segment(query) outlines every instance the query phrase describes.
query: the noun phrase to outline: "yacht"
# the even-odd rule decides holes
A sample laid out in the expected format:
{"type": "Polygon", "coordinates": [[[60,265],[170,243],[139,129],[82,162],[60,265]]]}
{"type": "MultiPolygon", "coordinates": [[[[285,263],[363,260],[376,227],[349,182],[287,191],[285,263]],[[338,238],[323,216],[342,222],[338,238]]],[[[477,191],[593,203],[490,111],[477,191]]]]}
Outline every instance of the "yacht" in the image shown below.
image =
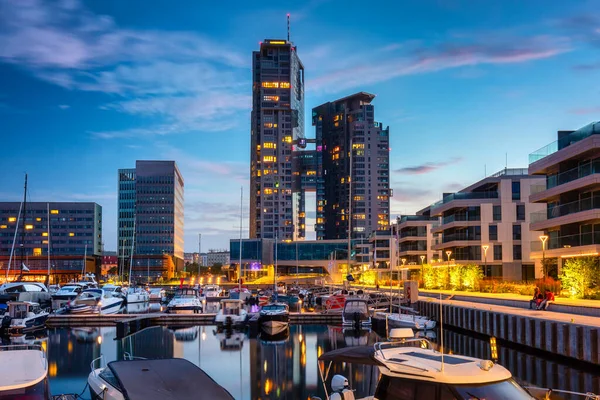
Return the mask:
{"type": "Polygon", "coordinates": [[[82,276],[80,280],[70,282],[69,285],[73,284],[77,284],[81,285],[84,289],[89,289],[98,288],[98,285],[94,274],[86,274],[82,276]]]}
{"type": "Polygon", "coordinates": [[[106,284],[102,286],[103,290],[109,293],[114,297],[123,298],[124,300],[125,296],[125,295],[121,286],[112,284],[106,284]]]}
{"type": "Polygon", "coordinates": [[[16,282],[11,282],[0,285],[0,303],[8,303],[8,301],[29,301],[36,302],[45,307],[51,305],[51,295],[47,288],[43,283],[30,281],[14,281],[16,282]]]}
{"type": "Polygon", "coordinates": [[[166,292],[164,289],[160,288],[151,288],[149,291],[149,301],[154,302],[165,302],[166,300],[166,292]]]}
{"type": "MultiPolygon", "coordinates": [[[[493,399],[498,398],[516,400],[534,400],[531,394],[514,380],[510,372],[502,366],[491,361],[459,355],[445,355],[433,349],[430,343],[425,339],[413,337],[412,328],[397,328],[390,332],[391,342],[380,342],[370,346],[347,347],[331,351],[320,356],[319,361],[328,362],[330,367],[332,362],[345,362],[378,366],[381,375],[373,398],[380,400],[400,400],[420,398],[433,400],[442,399],[469,400],[474,399],[493,399]]],[[[344,392],[349,389],[346,384],[333,388],[333,380],[348,381],[343,376],[336,376],[332,381],[332,389],[344,392]]],[[[327,374],[323,373],[323,380],[327,381],[327,374]]]]}
{"type": "Polygon", "coordinates": [[[261,329],[268,335],[276,335],[289,327],[289,308],[287,304],[281,303],[271,303],[262,307],[259,313],[258,323],[261,329]]]}
{"type": "Polygon", "coordinates": [[[215,323],[222,326],[225,325],[239,325],[245,323],[248,316],[247,312],[244,308],[244,302],[240,300],[224,299],[220,303],[221,307],[215,318],[215,323]]]}
{"type": "Polygon", "coordinates": [[[206,285],[203,289],[201,294],[205,297],[207,301],[211,301],[219,300],[221,296],[222,289],[217,285],[206,285]]]}
{"type": "Polygon", "coordinates": [[[123,304],[123,299],[121,298],[113,297],[112,294],[101,289],[88,289],[83,291],[72,301],[68,304],[66,310],[68,313],[79,314],[84,313],[115,314],[120,310],[123,304]]]}
{"type": "Polygon", "coordinates": [[[240,288],[234,288],[230,290],[230,298],[233,299],[237,299],[245,301],[250,298],[252,297],[252,292],[247,288],[242,287],[244,288],[238,289],[240,288]]]}
{"type": "Polygon", "coordinates": [[[129,287],[126,292],[126,300],[127,304],[148,302],[150,297],[148,292],[142,288],[135,288],[129,287]]]}
{"type": "Polygon", "coordinates": [[[232,400],[233,398],[229,392],[217,383],[201,369],[189,361],[179,358],[157,359],[134,359],[110,362],[105,366],[95,367],[98,363],[102,364],[103,358],[101,357],[91,362],[91,372],[88,377],[89,390],[92,399],[114,400],[137,399],[151,400],[166,399],[232,400]]]}
{"type": "Polygon", "coordinates": [[[0,346],[0,398],[15,399],[27,399],[31,398],[40,399],[50,399],[50,391],[47,377],[48,373],[48,362],[43,347],[40,345],[24,344],[26,345],[16,345],[0,346]]]}
{"type": "Polygon", "coordinates": [[[389,328],[411,328],[417,330],[433,330],[436,326],[436,321],[432,320],[427,317],[417,315],[415,310],[405,307],[401,307],[401,308],[410,310],[411,314],[407,314],[383,312],[376,313],[376,316],[387,321],[385,322],[389,328]]]}
{"type": "Polygon", "coordinates": [[[167,313],[198,313],[202,312],[202,304],[198,296],[198,290],[191,288],[178,288],[175,292],[173,299],[168,303],[167,308],[167,313]]]}
{"type": "Polygon", "coordinates": [[[348,298],[345,303],[342,314],[342,322],[344,327],[354,327],[355,329],[368,328],[371,326],[371,318],[367,300],[356,298],[348,298]]]}
{"type": "Polygon", "coordinates": [[[52,310],[58,310],[66,306],[69,301],[73,300],[85,289],[84,285],[75,283],[71,284],[68,284],[62,287],[53,294],[52,295],[52,310]]]}
{"type": "Polygon", "coordinates": [[[10,324],[7,329],[7,333],[11,335],[20,335],[29,332],[31,332],[45,328],[45,323],[49,315],[49,311],[46,309],[42,309],[38,303],[26,301],[21,302],[8,302],[8,315],[10,319],[10,324]]]}

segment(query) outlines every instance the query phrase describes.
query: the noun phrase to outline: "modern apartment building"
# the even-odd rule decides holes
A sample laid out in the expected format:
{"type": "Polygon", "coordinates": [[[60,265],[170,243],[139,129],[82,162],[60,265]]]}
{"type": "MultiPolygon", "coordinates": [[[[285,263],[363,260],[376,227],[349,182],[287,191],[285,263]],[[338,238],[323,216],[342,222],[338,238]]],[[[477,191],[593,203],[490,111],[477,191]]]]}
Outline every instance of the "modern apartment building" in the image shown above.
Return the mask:
{"type": "Polygon", "coordinates": [[[441,218],[440,225],[431,229],[433,234],[441,234],[441,241],[433,246],[433,250],[441,252],[443,262],[476,263],[485,267],[485,276],[510,280],[525,280],[534,278],[534,265],[530,252],[531,243],[537,241],[541,232],[530,231],[530,214],[544,210],[546,206],[530,202],[529,197],[533,186],[543,184],[544,178],[530,175],[526,169],[505,169],[454,193],[444,193],[443,199],[430,206],[430,215],[441,218]]]}
{"type": "Polygon", "coordinates": [[[118,169],[118,255],[122,265],[128,270],[133,249],[133,276],[146,277],[150,270],[150,276],[155,278],[161,276],[172,277],[175,270],[183,267],[184,251],[184,181],[175,161],[136,161],[136,169],[118,169]],[[133,243],[135,229],[135,246],[133,243]]]}
{"type": "Polygon", "coordinates": [[[534,187],[529,202],[541,205],[542,209],[531,214],[531,229],[540,232],[532,246],[532,256],[538,263],[537,273],[542,275],[541,258],[552,258],[557,269],[547,271],[551,275],[557,274],[565,258],[592,255],[597,256],[600,252],[600,182],[598,178],[600,173],[600,122],[595,122],[574,131],[558,131],[557,140],[529,155],[529,173],[542,179],[542,182],[534,187]],[[538,236],[546,236],[545,243],[538,236]]]}
{"type": "Polygon", "coordinates": [[[102,251],[102,207],[96,203],[88,202],[28,202],[20,215],[21,202],[1,202],[0,207],[0,263],[5,271],[9,265],[10,254],[13,253],[10,267],[11,275],[20,273],[22,261],[30,269],[29,275],[47,274],[49,264],[51,273],[59,282],[75,278],[83,271],[98,274],[100,270],[102,251]]]}
{"type": "Polygon", "coordinates": [[[398,230],[397,236],[398,240],[398,256],[400,260],[405,260],[404,264],[408,266],[413,265],[421,265],[441,258],[440,250],[433,250],[433,247],[439,234],[433,235],[433,229],[438,228],[440,224],[440,218],[436,216],[430,216],[430,208],[426,208],[416,215],[403,215],[398,217],[396,223],[395,230],[398,230]]]}
{"type": "Polygon", "coordinates": [[[293,190],[293,145],[304,147],[304,67],[297,54],[296,47],[291,41],[277,39],[261,41],[259,50],[252,53],[253,94],[251,120],[250,179],[250,238],[260,238],[292,240],[297,229],[298,221],[294,217],[293,190]]]}
{"type": "Polygon", "coordinates": [[[371,103],[375,95],[363,92],[320,105],[312,110],[312,123],[316,130],[316,139],[317,151],[322,153],[322,197],[317,196],[317,216],[316,230],[324,232],[317,237],[330,240],[347,238],[350,230],[352,238],[368,238],[374,231],[389,231],[390,198],[392,194],[389,185],[389,127],[384,128],[382,124],[375,121],[374,107],[371,103]]]}

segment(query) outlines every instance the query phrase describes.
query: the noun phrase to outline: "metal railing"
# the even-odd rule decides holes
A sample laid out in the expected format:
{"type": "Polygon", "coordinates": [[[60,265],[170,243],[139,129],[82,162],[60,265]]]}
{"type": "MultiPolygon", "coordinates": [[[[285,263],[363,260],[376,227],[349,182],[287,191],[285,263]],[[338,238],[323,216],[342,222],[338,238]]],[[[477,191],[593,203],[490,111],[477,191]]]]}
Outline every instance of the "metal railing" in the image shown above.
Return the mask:
{"type": "Polygon", "coordinates": [[[585,400],[600,400],[600,396],[590,392],[584,393],[565,390],[545,388],[541,388],[535,387],[528,386],[524,387],[524,388],[537,398],[539,397],[535,393],[538,393],[546,400],[552,399],[552,393],[562,394],[566,394],[572,396],[576,396],[581,397],[585,400]]]}
{"type": "Polygon", "coordinates": [[[529,154],[529,165],[544,158],[552,154],[584,139],[594,134],[600,134],[600,125],[598,122],[594,122],[571,133],[566,135],[555,141],[529,154]]]}
{"type": "Polygon", "coordinates": [[[530,218],[531,222],[539,222],[564,216],[594,209],[600,209],[600,196],[594,196],[592,197],[571,202],[552,206],[549,203],[547,210],[534,212],[530,214],[530,218]]]}
{"type": "Polygon", "coordinates": [[[550,175],[546,177],[547,182],[546,185],[548,189],[565,184],[584,177],[598,173],[600,173],[600,159],[595,159],[581,164],[577,167],[554,175],[550,175]]]}
{"type": "Polygon", "coordinates": [[[443,236],[442,243],[445,243],[457,240],[464,240],[469,241],[473,240],[474,241],[481,240],[481,235],[477,235],[474,233],[468,233],[464,232],[466,233],[462,233],[444,234],[443,236]]]}
{"type": "Polygon", "coordinates": [[[452,201],[457,200],[485,199],[498,199],[498,192],[488,191],[490,192],[458,192],[446,195],[443,199],[431,205],[431,208],[433,208],[452,201]]]}
{"type": "Polygon", "coordinates": [[[512,176],[521,175],[528,175],[528,168],[506,168],[502,170],[489,176],[490,177],[512,176]]]}
{"type": "MultiPolygon", "coordinates": [[[[600,244],[600,232],[591,232],[587,233],[584,233],[554,237],[549,237],[546,243],[545,250],[551,250],[561,248],[567,248],[590,245],[600,244]]],[[[541,241],[531,242],[531,251],[542,251],[542,245],[541,241]]]]}

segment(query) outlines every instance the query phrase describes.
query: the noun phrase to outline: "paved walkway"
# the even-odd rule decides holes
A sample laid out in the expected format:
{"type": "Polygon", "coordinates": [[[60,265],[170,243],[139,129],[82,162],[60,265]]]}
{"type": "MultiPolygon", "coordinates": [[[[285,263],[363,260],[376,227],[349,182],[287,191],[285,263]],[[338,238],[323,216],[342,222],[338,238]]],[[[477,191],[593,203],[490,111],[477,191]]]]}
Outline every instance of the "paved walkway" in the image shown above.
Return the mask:
{"type": "MultiPolygon", "coordinates": [[[[466,308],[491,311],[513,315],[527,316],[533,319],[566,323],[571,323],[593,327],[600,328],[600,317],[585,316],[559,312],[555,312],[532,310],[514,307],[478,303],[448,299],[442,303],[466,308]]],[[[418,300],[426,302],[433,302],[440,301],[430,297],[420,296],[418,300]]]]}

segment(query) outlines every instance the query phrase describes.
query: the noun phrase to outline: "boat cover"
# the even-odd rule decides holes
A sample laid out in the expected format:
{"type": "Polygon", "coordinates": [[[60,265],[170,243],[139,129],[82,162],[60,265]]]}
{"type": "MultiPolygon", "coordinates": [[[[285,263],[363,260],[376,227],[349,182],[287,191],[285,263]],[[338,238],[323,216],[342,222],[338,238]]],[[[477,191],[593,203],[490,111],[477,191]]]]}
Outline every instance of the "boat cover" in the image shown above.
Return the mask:
{"type": "Polygon", "coordinates": [[[108,366],[118,381],[123,391],[123,395],[126,400],[146,400],[191,399],[230,400],[234,399],[228,391],[218,384],[200,368],[185,359],[173,358],[169,359],[133,360],[109,362],[108,366]]]}
{"type": "Polygon", "coordinates": [[[374,358],[375,351],[373,346],[356,346],[352,347],[349,347],[337,349],[323,354],[319,357],[320,361],[342,362],[369,365],[383,365],[374,358]]]}

